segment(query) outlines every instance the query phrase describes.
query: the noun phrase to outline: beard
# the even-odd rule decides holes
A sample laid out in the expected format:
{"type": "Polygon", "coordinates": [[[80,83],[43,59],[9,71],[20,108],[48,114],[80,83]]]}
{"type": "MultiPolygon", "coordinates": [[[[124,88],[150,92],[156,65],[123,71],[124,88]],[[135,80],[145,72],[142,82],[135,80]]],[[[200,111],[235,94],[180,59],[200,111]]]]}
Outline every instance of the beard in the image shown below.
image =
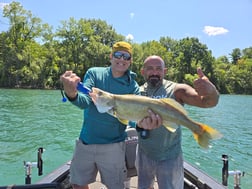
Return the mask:
{"type": "Polygon", "coordinates": [[[151,87],[156,87],[161,85],[162,84],[162,80],[161,80],[160,76],[156,75],[152,75],[148,77],[147,82],[151,87]]]}

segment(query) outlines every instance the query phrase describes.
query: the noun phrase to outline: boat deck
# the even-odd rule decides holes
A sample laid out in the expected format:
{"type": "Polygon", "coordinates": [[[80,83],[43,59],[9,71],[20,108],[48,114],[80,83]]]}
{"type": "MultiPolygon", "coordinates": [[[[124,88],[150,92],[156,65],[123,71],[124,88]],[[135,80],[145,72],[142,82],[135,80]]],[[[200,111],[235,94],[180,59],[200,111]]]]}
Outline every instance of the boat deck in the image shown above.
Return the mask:
{"type": "MultiPolygon", "coordinates": [[[[221,184],[211,177],[205,173],[186,162],[184,162],[184,189],[226,189],[226,187],[221,184]]],[[[60,167],[56,170],[49,174],[38,182],[36,184],[52,183],[56,182],[61,183],[61,187],[65,189],[71,189],[71,187],[69,181],[69,169],[70,165],[70,161],[60,167]]],[[[89,185],[89,189],[108,189],[101,183],[99,174],[98,174],[96,182],[89,185]]],[[[137,187],[137,176],[132,176],[131,175],[130,184],[129,189],[136,189],[137,187]]],[[[154,189],[158,189],[158,186],[156,182],[154,184],[154,189]]],[[[134,175],[134,171],[130,174],[134,175]]]]}
{"type": "MultiPolygon", "coordinates": [[[[36,183],[39,184],[40,184],[57,181],[60,180],[61,184],[64,188],[65,189],[71,189],[71,187],[69,183],[68,172],[69,174],[69,167],[71,162],[69,161],[58,169],[48,175],[36,183]],[[62,178],[55,178],[60,175],[62,176],[62,178]],[[64,175],[65,173],[67,175],[64,175]],[[63,172],[64,174],[62,174],[63,172]]],[[[89,189],[107,189],[101,182],[100,176],[98,172],[98,174],[96,180],[97,181],[89,185],[89,189]]],[[[137,176],[134,176],[130,178],[129,182],[126,183],[129,184],[126,189],[136,189],[137,187],[137,176]]],[[[154,185],[155,189],[159,188],[158,187],[156,181],[154,185]]]]}
{"type": "MultiPolygon", "coordinates": [[[[92,189],[108,189],[101,183],[100,179],[99,174],[97,177],[97,181],[96,182],[89,185],[89,188],[92,189]]],[[[131,177],[130,182],[126,183],[129,184],[131,184],[125,189],[136,189],[137,187],[137,176],[133,176],[135,177],[131,177]]],[[[154,188],[156,189],[158,188],[157,184],[155,181],[154,188]]]]}

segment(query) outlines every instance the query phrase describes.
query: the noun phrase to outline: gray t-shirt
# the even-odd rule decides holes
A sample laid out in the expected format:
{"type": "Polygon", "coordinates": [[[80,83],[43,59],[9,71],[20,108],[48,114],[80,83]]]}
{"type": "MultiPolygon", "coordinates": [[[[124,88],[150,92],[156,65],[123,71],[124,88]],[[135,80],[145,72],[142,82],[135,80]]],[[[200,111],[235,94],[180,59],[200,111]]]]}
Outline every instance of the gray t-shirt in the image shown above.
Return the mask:
{"type": "MultiPolygon", "coordinates": [[[[163,126],[156,129],[154,129],[149,131],[149,136],[147,139],[143,139],[139,136],[139,146],[146,155],[151,158],[151,159],[160,161],[161,160],[171,159],[178,156],[182,151],[181,144],[181,127],[178,127],[178,128],[174,133],[170,132],[164,127],[163,126]]],[[[143,84],[145,85],[140,86],[140,91],[141,95],[159,99],[162,98],[175,98],[173,92],[175,87],[177,83],[171,82],[173,81],[163,80],[163,85],[158,88],[151,88],[149,85],[147,88],[147,83],[143,84]]]]}

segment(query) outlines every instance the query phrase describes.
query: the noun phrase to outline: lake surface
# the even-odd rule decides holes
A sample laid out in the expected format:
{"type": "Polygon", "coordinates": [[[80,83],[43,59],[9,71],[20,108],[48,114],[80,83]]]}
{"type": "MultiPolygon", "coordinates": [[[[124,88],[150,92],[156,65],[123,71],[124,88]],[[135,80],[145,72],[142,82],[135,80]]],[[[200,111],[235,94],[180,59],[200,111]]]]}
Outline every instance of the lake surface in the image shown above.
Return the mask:
{"type": "MultiPolygon", "coordinates": [[[[24,161],[28,161],[32,162],[37,160],[37,149],[41,147],[45,148],[42,158],[44,163],[42,176],[37,176],[38,168],[32,168],[32,183],[34,183],[67,161],[71,159],[76,138],[78,137],[82,123],[83,115],[81,110],[73,106],[69,102],[63,103],[61,99],[60,91],[56,90],[33,90],[11,89],[0,89],[0,166],[0,186],[14,184],[25,184],[25,178],[24,161]]],[[[229,155],[229,170],[237,170],[244,171],[245,175],[241,180],[241,189],[252,189],[252,96],[238,95],[221,95],[219,103],[216,107],[205,109],[195,107],[185,106],[188,111],[190,117],[197,121],[207,124],[217,129],[223,134],[223,138],[211,142],[211,148],[207,150],[202,149],[195,141],[191,133],[187,128],[183,129],[183,143],[184,159],[205,172],[220,182],[222,182],[222,169],[223,163],[221,157],[223,153],[229,155]]],[[[233,188],[233,176],[229,176],[229,184],[228,188],[233,188]]]]}

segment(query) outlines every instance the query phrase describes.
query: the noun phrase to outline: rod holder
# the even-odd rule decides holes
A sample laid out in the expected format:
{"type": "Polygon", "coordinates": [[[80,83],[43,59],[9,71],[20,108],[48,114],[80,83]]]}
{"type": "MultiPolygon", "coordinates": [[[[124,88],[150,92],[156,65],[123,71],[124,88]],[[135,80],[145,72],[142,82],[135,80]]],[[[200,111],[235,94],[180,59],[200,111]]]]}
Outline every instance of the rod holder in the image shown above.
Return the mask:
{"type": "Polygon", "coordinates": [[[40,177],[43,173],[43,165],[42,154],[44,150],[41,146],[39,149],[38,147],[37,158],[37,162],[38,174],[40,177]]]}
{"type": "Polygon", "coordinates": [[[222,155],[223,164],[222,173],[222,183],[224,186],[228,186],[228,179],[229,175],[234,177],[234,189],[242,189],[240,188],[241,182],[241,177],[245,175],[245,172],[239,171],[241,170],[229,171],[228,168],[228,155],[224,155],[226,154],[222,155]]]}
{"type": "Polygon", "coordinates": [[[228,173],[234,177],[234,189],[242,189],[240,188],[241,182],[241,176],[242,178],[245,174],[246,173],[239,170],[235,170],[233,171],[229,171],[228,173]]]}
{"type": "Polygon", "coordinates": [[[228,184],[228,175],[229,177],[228,168],[228,155],[223,154],[222,157],[223,162],[222,175],[222,184],[225,186],[229,185],[228,184]]]}
{"type": "Polygon", "coordinates": [[[38,176],[41,176],[43,173],[43,165],[42,154],[44,150],[41,146],[39,149],[38,147],[37,156],[37,162],[30,162],[24,161],[25,175],[25,184],[31,184],[31,179],[32,169],[33,167],[37,167],[38,169],[38,176]]]}

